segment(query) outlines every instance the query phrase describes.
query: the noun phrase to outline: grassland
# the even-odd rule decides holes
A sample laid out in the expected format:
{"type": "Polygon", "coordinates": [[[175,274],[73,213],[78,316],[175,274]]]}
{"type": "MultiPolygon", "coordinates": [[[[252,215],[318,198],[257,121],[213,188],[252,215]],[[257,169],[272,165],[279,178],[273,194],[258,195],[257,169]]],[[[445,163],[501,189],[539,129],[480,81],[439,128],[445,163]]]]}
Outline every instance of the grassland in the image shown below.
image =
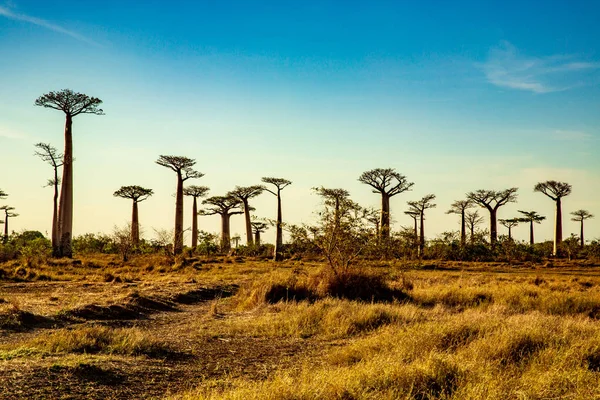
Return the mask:
{"type": "Polygon", "coordinates": [[[369,289],[353,291],[330,280],[319,262],[288,261],[281,263],[240,258],[187,259],[171,265],[159,256],[135,257],[125,265],[110,256],[97,255],[76,262],[60,260],[25,269],[16,262],[0,265],[0,399],[47,398],[287,399],[600,399],[600,265],[579,262],[511,265],[438,262],[366,262],[359,268],[368,273],[351,284],[369,289]]]}

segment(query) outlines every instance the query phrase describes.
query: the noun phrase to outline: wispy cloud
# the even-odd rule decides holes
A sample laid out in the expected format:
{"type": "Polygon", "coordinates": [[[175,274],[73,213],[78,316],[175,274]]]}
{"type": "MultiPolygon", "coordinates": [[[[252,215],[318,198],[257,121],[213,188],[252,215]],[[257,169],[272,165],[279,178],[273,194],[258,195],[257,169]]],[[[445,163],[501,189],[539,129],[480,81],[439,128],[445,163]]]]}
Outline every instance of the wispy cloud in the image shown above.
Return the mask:
{"type": "Polygon", "coordinates": [[[22,139],[26,138],[26,135],[22,134],[23,133],[16,132],[5,127],[0,126],[0,138],[11,139],[22,139]]]}
{"type": "Polygon", "coordinates": [[[600,71],[600,63],[581,61],[570,55],[555,55],[543,57],[529,57],[522,54],[509,42],[502,42],[500,46],[491,49],[487,61],[481,66],[489,83],[502,87],[539,93],[547,93],[567,90],[576,87],[586,85],[581,74],[600,71]]]}
{"type": "Polygon", "coordinates": [[[554,139],[558,140],[575,141],[586,141],[592,139],[592,135],[582,132],[578,131],[560,130],[556,130],[553,135],[554,139]]]}
{"type": "Polygon", "coordinates": [[[53,31],[59,33],[67,35],[73,38],[96,46],[100,46],[98,43],[78,33],[64,28],[60,26],[49,21],[43,19],[30,16],[25,14],[17,13],[13,11],[9,7],[0,5],[0,16],[2,16],[14,20],[21,21],[33,24],[53,31]]]}

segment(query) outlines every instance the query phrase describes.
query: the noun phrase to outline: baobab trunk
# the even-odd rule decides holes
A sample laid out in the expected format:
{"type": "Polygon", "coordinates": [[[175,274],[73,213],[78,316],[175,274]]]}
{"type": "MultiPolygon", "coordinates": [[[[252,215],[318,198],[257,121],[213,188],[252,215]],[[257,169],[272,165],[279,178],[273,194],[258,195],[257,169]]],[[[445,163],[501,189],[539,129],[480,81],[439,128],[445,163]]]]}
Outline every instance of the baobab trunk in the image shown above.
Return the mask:
{"type": "Polygon", "coordinates": [[[72,238],[73,212],[73,168],[72,164],[73,156],[72,133],[72,116],[66,113],[65,136],[65,146],[63,166],[63,175],[61,185],[58,226],[58,236],[60,237],[59,256],[72,258],[72,248],[71,244],[72,238]]]}
{"type": "Polygon", "coordinates": [[[581,221],[580,232],[580,247],[583,248],[584,246],[584,224],[583,217],[581,221]]]}
{"type": "Polygon", "coordinates": [[[509,241],[512,240],[511,227],[508,227],[508,237],[509,241]]]}
{"type": "Polygon", "coordinates": [[[530,221],[530,245],[534,245],[534,220],[530,221]]]}
{"type": "Polygon", "coordinates": [[[58,200],[59,196],[58,185],[58,172],[56,166],[54,168],[54,186],[53,209],[52,232],[52,257],[60,257],[60,240],[58,224],[58,200]]]}
{"type": "Polygon", "coordinates": [[[8,219],[9,219],[7,215],[5,216],[4,227],[4,241],[5,243],[8,239],[8,219]]]}
{"type": "Polygon", "coordinates": [[[227,212],[221,215],[222,228],[221,233],[222,231],[221,242],[221,250],[224,252],[228,252],[231,250],[230,231],[230,216],[227,212]]]}
{"type": "Polygon", "coordinates": [[[461,246],[464,246],[466,242],[466,227],[465,216],[465,212],[464,207],[461,211],[461,238],[460,240],[461,246]]]}
{"type": "Polygon", "coordinates": [[[260,246],[261,239],[260,238],[260,232],[256,231],[254,235],[254,243],[256,246],[260,246]]]}
{"type": "Polygon", "coordinates": [[[555,218],[556,216],[555,229],[554,242],[553,251],[553,255],[556,256],[558,255],[558,248],[562,240],[562,216],[561,203],[561,199],[559,196],[556,200],[556,211],[555,218]]]}
{"type": "Polygon", "coordinates": [[[249,205],[247,200],[244,200],[243,203],[244,209],[245,223],[246,229],[247,243],[248,247],[253,245],[252,233],[252,229],[250,213],[249,205]]]}
{"type": "Polygon", "coordinates": [[[281,252],[283,246],[282,225],[282,220],[281,199],[280,194],[278,191],[277,200],[278,204],[277,215],[276,238],[276,242],[274,252],[274,261],[280,261],[284,258],[281,252]]]}
{"type": "Polygon", "coordinates": [[[495,209],[490,209],[490,239],[492,246],[496,244],[497,240],[497,213],[495,209]]]}
{"type": "Polygon", "coordinates": [[[134,200],[133,202],[132,211],[132,222],[131,231],[132,243],[135,248],[139,245],[139,229],[138,206],[138,202],[134,200]]]}
{"type": "Polygon", "coordinates": [[[174,255],[180,254],[183,250],[183,179],[181,171],[177,171],[177,183],[176,198],[175,221],[174,244],[174,255]]]}
{"type": "Polygon", "coordinates": [[[424,233],[424,213],[420,213],[420,225],[419,248],[418,246],[419,253],[419,257],[422,257],[423,255],[425,238],[424,233]]]}
{"type": "Polygon", "coordinates": [[[382,192],[381,215],[380,230],[381,228],[380,237],[383,239],[388,239],[390,235],[390,198],[387,194],[383,193],[382,192]]]}
{"type": "Polygon", "coordinates": [[[198,216],[197,207],[197,197],[193,196],[192,229],[192,249],[194,252],[197,247],[198,243],[198,225],[197,220],[198,216]]]}

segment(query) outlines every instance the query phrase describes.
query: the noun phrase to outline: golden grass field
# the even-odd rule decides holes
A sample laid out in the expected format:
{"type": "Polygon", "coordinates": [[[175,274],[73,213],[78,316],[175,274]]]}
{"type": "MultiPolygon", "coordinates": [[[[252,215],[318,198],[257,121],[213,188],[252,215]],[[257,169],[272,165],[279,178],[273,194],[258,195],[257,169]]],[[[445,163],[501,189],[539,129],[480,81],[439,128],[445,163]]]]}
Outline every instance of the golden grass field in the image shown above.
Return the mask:
{"type": "Polygon", "coordinates": [[[123,266],[116,256],[87,256],[79,262],[58,260],[33,268],[22,268],[15,261],[0,266],[0,399],[128,398],[193,399],[600,399],[600,265],[584,262],[506,265],[495,263],[422,262],[371,262],[359,267],[372,275],[385,276],[396,299],[346,300],[329,296],[322,265],[317,262],[288,261],[281,263],[240,258],[194,259],[168,266],[161,256],[137,256],[123,266]],[[297,301],[310,288],[309,300],[297,301]]]}

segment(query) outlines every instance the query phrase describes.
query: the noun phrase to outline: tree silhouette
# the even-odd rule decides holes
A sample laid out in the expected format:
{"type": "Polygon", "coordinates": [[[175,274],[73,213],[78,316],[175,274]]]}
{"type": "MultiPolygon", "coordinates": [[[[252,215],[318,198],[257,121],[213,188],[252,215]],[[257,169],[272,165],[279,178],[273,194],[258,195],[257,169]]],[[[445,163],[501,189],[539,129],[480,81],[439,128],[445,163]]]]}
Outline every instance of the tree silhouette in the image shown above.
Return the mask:
{"type": "Polygon", "coordinates": [[[53,203],[52,232],[51,238],[52,248],[52,253],[53,257],[59,257],[59,241],[58,218],[58,203],[59,191],[58,187],[60,183],[60,180],[58,176],[58,168],[63,165],[63,155],[59,153],[57,149],[48,143],[38,143],[34,146],[39,149],[34,154],[40,157],[42,161],[46,162],[52,166],[54,174],[52,179],[49,179],[46,186],[51,186],[54,188],[53,203]]]}
{"type": "Polygon", "coordinates": [[[403,212],[407,215],[410,216],[413,220],[413,241],[414,246],[418,248],[419,237],[418,232],[418,220],[420,216],[420,212],[412,208],[407,211],[403,212]]]}
{"type": "Polygon", "coordinates": [[[276,232],[276,240],[274,252],[274,261],[281,261],[283,257],[282,253],[283,241],[282,211],[281,204],[281,192],[285,187],[289,186],[292,182],[286,179],[281,178],[267,177],[263,177],[262,182],[270,184],[275,186],[274,190],[269,189],[265,187],[265,190],[277,197],[277,209],[276,232]]]}
{"type": "Polygon", "coordinates": [[[562,241],[562,219],[561,198],[570,194],[572,190],[572,186],[567,183],[551,180],[543,182],[537,183],[534,188],[534,192],[540,192],[552,199],[555,203],[556,208],[555,219],[555,227],[554,238],[553,255],[556,256],[558,252],[558,247],[562,241]]]}
{"type": "Polygon", "coordinates": [[[114,196],[133,200],[132,212],[131,233],[131,243],[133,247],[137,247],[139,245],[140,237],[138,210],[138,203],[144,201],[153,194],[153,190],[134,185],[135,186],[123,186],[113,193],[114,196]]]}
{"type": "Polygon", "coordinates": [[[209,188],[205,186],[199,186],[191,185],[183,189],[183,195],[193,197],[192,226],[192,251],[194,251],[198,245],[198,224],[197,220],[198,216],[197,200],[199,197],[203,197],[209,192],[209,188]]]}
{"type": "Polygon", "coordinates": [[[466,210],[474,206],[473,202],[470,200],[459,200],[452,203],[451,208],[445,214],[457,214],[461,216],[461,233],[460,242],[463,247],[466,242],[466,223],[465,216],[466,210]]]}
{"type": "Polygon", "coordinates": [[[530,244],[533,245],[534,243],[534,223],[538,224],[542,222],[547,217],[539,215],[536,211],[526,211],[518,210],[519,213],[523,214],[523,217],[519,218],[521,222],[526,222],[530,224],[530,244]]]}
{"type": "Polygon", "coordinates": [[[265,187],[261,185],[256,185],[252,186],[244,187],[237,186],[231,191],[226,195],[236,197],[240,202],[241,200],[243,206],[245,218],[245,224],[247,240],[247,245],[250,246],[253,244],[252,231],[251,218],[250,214],[251,208],[249,204],[249,199],[253,198],[263,193],[265,187]]]}
{"type": "Polygon", "coordinates": [[[183,183],[189,179],[200,178],[205,175],[191,168],[196,164],[196,161],[187,157],[166,155],[161,155],[156,162],[157,164],[170,169],[177,173],[176,205],[175,210],[174,244],[173,249],[175,255],[180,254],[183,249],[183,183]]]}
{"type": "Polygon", "coordinates": [[[501,191],[489,190],[479,190],[467,193],[466,197],[483,208],[486,208],[490,214],[490,241],[493,247],[497,240],[497,212],[498,208],[510,202],[516,202],[517,196],[517,188],[510,188],[501,191]]]}
{"type": "Polygon", "coordinates": [[[5,205],[1,207],[0,206],[0,210],[3,210],[5,214],[4,225],[4,241],[5,243],[8,239],[9,223],[9,218],[16,217],[20,214],[17,214],[12,211],[16,208],[9,206],[5,205]]]}
{"type": "Polygon", "coordinates": [[[424,216],[425,210],[436,207],[436,204],[431,202],[437,197],[433,194],[428,194],[421,199],[417,201],[411,201],[407,202],[411,209],[409,211],[418,213],[420,221],[419,244],[419,256],[422,256],[423,254],[425,244],[424,225],[424,216]]]}
{"type": "Polygon", "coordinates": [[[206,199],[201,203],[210,206],[209,207],[199,212],[200,215],[213,215],[217,214],[221,216],[221,251],[226,252],[231,251],[230,219],[232,215],[242,214],[244,210],[241,210],[242,204],[238,199],[232,196],[214,196],[206,199]]]}
{"type": "Polygon", "coordinates": [[[516,226],[521,222],[523,222],[519,219],[517,218],[513,218],[511,219],[499,219],[498,221],[504,226],[508,229],[508,239],[512,241],[512,228],[516,226]]]}
{"type": "Polygon", "coordinates": [[[260,221],[252,221],[251,224],[254,235],[254,243],[257,247],[261,245],[261,234],[264,233],[268,225],[267,223],[260,221]]]}
{"type": "Polygon", "coordinates": [[[63,173],[61,181],[61,187],[58,211],[58,234],[59,238],[58,256],[72,258],[72,248],[71,244],[72,238],[73,214],[73,155],[72,124],[73,118],[81,114],[87,114],[104,115],[103,110],[98,106],[103,102],[99,98],[93,97],[83,94],[74,92],[68,88],[60,91],[53,91],[43,95],[36,99],[34,105],[61,111],[65,114],[66,120],[64,133],[65,139],[65,145],[63,163],[63,173]]]}
{"type": "Polygon", "coordinates": [[[326,188],[322,187],[316,188],[316,187],[312,190],[324,199],[325,206],[333,208],[334,224],[335,226],[339,226],[340,217],[343,213],[345,208],[352,207],[356,205],[353,201],[349,199],[350,194],[347,190],[338,188],[334,189],[326,188]]]}
{"type": "Polygon", "coordinates": [[[410,190],[414,183],[408,182],[405,176],[397,172],[392,168],[383,169],[379,168],[363,172],[358,179],[362,183],[367,184],[373,188],[373,193],[377,193],[381,194],[380,238],[384,239],[389,239],[390,235],[390,198],[403,192],[410,190]]]}
{"type": "Polygon", "coordinates": [[[470,233],[470,240],[471,244],[474,243],[475,231],[476,227],[483,222],[484,218],[480,216],[478,211],[476,210],[472,212],[467,212],[465,216],[466,223],[469,229],[470,233]]]}
{"type": "Polygon", "coordinates": [[[574,216],[571,220],[576,222],[580,222],[580,247],[583,248],[584,246],[584,220],[589,219],[594,217],[590,212],[586,210],[581,209],[570,213],[574,216]]]}
{"type": "Polygon", "coordinates": [[[9,196],[7,195],[9,194],[5,193],[1,188],[0,190],[0,199],[4,199],[9,196]]]}

